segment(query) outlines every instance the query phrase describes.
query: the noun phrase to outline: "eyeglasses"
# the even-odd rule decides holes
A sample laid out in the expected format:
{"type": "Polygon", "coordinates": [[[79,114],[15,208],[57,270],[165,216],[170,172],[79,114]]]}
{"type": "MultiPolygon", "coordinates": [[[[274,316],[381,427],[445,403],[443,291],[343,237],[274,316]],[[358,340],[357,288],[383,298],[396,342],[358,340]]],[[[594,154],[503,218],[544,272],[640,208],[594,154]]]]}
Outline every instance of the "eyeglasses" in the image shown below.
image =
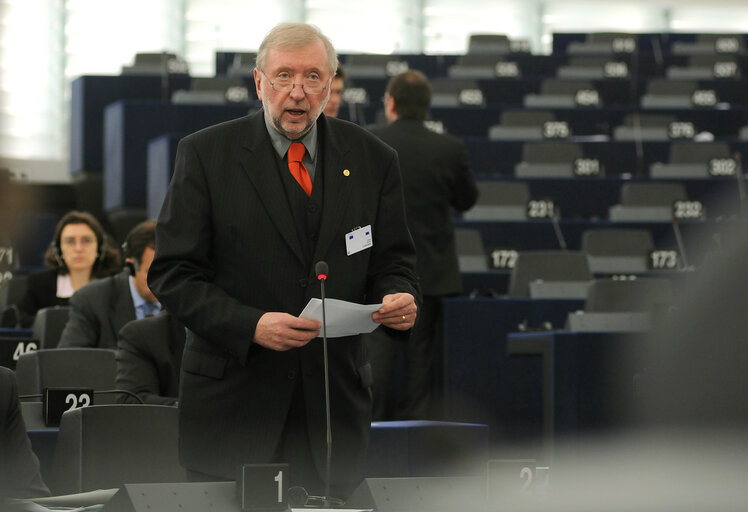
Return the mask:
{"type": "Polygon", "coordinates": [[[61,245],[69,246],[73,246],[79,243],[84,246],[90,245],[96,242],[96,238],[88,236],[83,236],[79,237],[65,237],[60,240],[61,245]]]}
{"type": "Polygon", "coordinates": [[[316,95],[321,94],[329,87],[329,81],[324,81],[320,75],[316,73],[310,73],[303,78],[301,84],[294,83],[294,76],[287,72],[279,72],[272,81],[261,69],[261,72],[268,80],[274,90],[278,92],[286,93],[291,92],[296,85],[299,85],[306,94],[316,95]]]}

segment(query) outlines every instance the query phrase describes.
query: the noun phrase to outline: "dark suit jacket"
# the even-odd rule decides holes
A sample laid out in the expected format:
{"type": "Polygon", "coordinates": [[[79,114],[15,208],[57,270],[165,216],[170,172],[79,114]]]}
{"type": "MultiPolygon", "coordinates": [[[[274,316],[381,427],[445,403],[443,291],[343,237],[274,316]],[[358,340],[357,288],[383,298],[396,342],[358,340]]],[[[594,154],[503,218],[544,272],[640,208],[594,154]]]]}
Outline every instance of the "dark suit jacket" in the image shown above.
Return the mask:
{"type": "Polygon", "coordinates": [[[31,443],[27,435],[18,398],[18,390],[14,372],[8,368],[0,367],[0,509],[3,509],[3,498],[33,498],[46,496],[50,494],[40,475],[38,459],[32,450],[31,443]]]}
{"type": "Polygon", "coordinates": [[[471,208],[477,200],[478,192],[466,148],[462,141],[450,135],[438,134],[426,128],[421,120],[399,119],[387,125],[371,127],[371,131],[397,151],[402,171],[408,225],[414,240],[417,252],[417,268],[423,294],[427,296],[442,296],[461,293],[461,282],[456,251],[452,208],[461,211],[471,208]]]}
{"type": "MultiPolygon", "coordinates": [[[[147,404],[174,405],[177,400],[180,369],[185,340],[185,330],[183,325],[166,311],[158,315],[128,322],[119,332],[116,355],[117,369],[116,381],[118,389],[123,389],[135,393],[147,404]]],[[[118,397],[119,403],[139,403],[134,398],[123,394],[118,397]]]]}
{"type": "Polygon", "coordinates": [[[30,327],[34,320],[37,311],[46,307],[67,305],[70,299],[57,297],[57,279],[58,275],[56,269],[46,269],[28,274],[26,281],[26,291],[18,306],[21,316],[21,323],[23,327],[30,327]]]}
{"type": "Polygon", "coordinates": [[[137,319],[129,286],[129,274],[126,270],[116,275],[94,281],[84,286],[74,293],[70,300],[70,315],[57,347],[63,348],[76,347],[86,347],[116,349],[117,333],[128,322],[137,319]]]}
{"type": "MultiPolygon", "coordinates": [[[[325,296],[360,303],[378,303],[387,292],[403,291],[419,297],[414,267],[414,247],[405,223],[398,161],[394,151],[363,129],[349,122],[319,116],[318,127],[322,144],[315,176],[314,194],[324,193],[321,211],[308,208],[309,215],[321,215],[319,232],[310,235],[315,242],[312,258],[305,258],[283,183],[281,161],[272,147],[262,112],[211,127],[180,140],[174,174],[158,220],[156,254],[149,273],[149,285],[166,309],[190,329],[183,354],[180,395],[180,456],[183,465],[192,470],[233,479],[238,463],[271,461],[282,432],[297,378],[301,380],[307,404],[310,445],[319,473],[324,475],[326,453],[322,340],[318,339],[301,348],[282,352],[269,350],[252,342],[257,322],[265,312],[286,312],[297,316],[310,299],[321,295],[313,264],[321,259],[330,264],[325,296]],[[373,246],[347,257],[345,236],[355,228],[372,225],[373,246]]],[[[357,482],[362,475],[371,417],[370,367],[360,336],[329,340],[330,384],[333,447],[331,480],[341,485],[357,482]]]]}

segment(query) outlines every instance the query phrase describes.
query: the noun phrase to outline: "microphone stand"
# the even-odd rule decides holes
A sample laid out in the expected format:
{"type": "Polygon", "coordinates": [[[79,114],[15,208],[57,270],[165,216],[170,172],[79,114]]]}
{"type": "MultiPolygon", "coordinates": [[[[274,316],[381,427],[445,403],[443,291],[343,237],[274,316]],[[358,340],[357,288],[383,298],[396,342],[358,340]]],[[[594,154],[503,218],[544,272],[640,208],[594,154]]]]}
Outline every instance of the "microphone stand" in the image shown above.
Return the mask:
{"type": "Polygon", "coordinates": [[[331,462],[332,445],[331,426],[330,398],[329,393],[329,375],[328,348],[326,330],[325,289],[325,282],[327,278],[327,264],[324,262],[319,262],[316,266],[317,277],[320,282],[321,293],[322,311],[323,354],[324,368],[325,403],[326,421],[326,446],[327,450],[326,454],[325,481],[325,505],[331,505],[330,494],[331,462]]]}

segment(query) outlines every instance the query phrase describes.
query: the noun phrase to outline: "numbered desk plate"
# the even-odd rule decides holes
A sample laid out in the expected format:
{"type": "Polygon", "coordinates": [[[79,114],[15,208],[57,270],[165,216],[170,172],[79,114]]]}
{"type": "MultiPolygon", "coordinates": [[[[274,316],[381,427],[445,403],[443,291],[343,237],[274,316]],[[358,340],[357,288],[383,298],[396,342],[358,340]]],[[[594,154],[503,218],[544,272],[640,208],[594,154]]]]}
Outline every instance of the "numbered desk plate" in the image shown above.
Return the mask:
{"type": "Polygon", "coordinates": [[[33,338],[9,336],[0,336],[0,366],[2,366],[15,370],[18,359],[23,354],[37,350],[39,347],[39,341],[33,338]]]}
{"type": "Polygon", "coordinates": [[[94,394],[93,389],[77,388],[45,388],[43,395],[43,416],[46,425],[52,427],[59,426],[63,414],[67,411],[89,406],[94,404],[94,394]]]}
{"type": "Polygon", "coordinates": [[[243,464],[240,469],[240,474],[237,483],[237,490],[242,511],[249,512],[287,510],[287,490],[289,486],[289,464],[243,464]]]}

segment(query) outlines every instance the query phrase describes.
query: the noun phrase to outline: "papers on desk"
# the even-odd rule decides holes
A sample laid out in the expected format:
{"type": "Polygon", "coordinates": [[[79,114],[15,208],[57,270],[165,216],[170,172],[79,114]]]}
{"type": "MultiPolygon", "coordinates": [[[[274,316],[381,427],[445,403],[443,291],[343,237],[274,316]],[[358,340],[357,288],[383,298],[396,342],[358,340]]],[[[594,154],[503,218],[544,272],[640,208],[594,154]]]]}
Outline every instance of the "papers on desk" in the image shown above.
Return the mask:
{"type": "MultiPolygon", "coordinates": [[[[333,338],[371,332],[380,325],[371,319],[371,315],[380,308],[383,304],[375,304],[363,305],[336,299],[325,299],[325,312],[327,328],[327,338],[333,338]]],[[[322,322],[322,301],[317,298],[312,298],[299,316],[322,322]]],[[[323,331],[320,330],[320,337],[323,331]]]]}
{"type": "Polygon", "coordinates": [[[93,506],[106,504],[114,495],[120,489],[115,488],[111,489],[103,489],[92,491],[73,494],[53,496],[26,500],[19,500],[26,508],[19,509],[30,512],[43,512],[63,509],[69,512],[76,512],[86,510],[93,506]]]}

